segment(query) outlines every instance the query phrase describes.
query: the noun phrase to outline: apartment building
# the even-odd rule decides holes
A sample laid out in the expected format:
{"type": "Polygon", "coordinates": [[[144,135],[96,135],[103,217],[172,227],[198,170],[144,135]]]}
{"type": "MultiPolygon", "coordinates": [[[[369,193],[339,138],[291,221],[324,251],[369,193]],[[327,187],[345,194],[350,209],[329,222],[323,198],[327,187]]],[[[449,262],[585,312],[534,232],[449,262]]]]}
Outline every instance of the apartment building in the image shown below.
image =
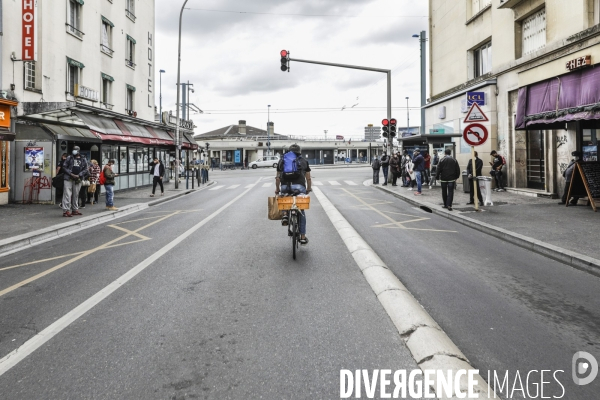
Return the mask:
{"type": "MultiPolygon", "coordinates": [[[[3,36],[0,56],[3,94],[12,101],[18,101],[14,140],[10,145],[11,152],[10,201],[28,200],[21,195],[35,190],[34,201],[50,202],[55,200],[48,182],[55,173],[55,166],[63,153],[70,154],[73,146],[78,145],[85,156],[104,164],[111,158],[116,160],[117,177],[116,190],[151,184],[147,164],[156,155],[169,165],[170,155],[175,155],[174,131],[175,124],[170,117],[166,123],[155,122],[155,89],[156,61],[154,57],[155,31],[155,1],[127,0],[61,0],[51,1],[20,0],[15,2],[2,2],[3,36]],[[27,155],[37,153],[37,165],[32,165],[27,155]]],[[[183,134],[181,148],[191,150],[196,147],[193,137],[193,125],[184,120],[181,124],[183,134]]]]}
{"type": "MultiPolygon", "coordinates": [[[[426,107],[426,129],[462,133],[465,115],[473,98],[479,99],[482,109],[489,119],[490,141],[477,148],[488,173],[489,152],[496,148],[507,160],[507,183],[511,187],[544,195],[561,194],[565,183],[562,175],[574,150],[582,151],[586,160],[596,160],[597,144],[596,132],[600,125],[600,69],[595,68],[600,61],[599,0],[430,0],[430,60],[429,64],[430,98],[426,107]]],[[[464,169],[471,150],[462,138],[454,138],[458,160],[464,169]]]]}

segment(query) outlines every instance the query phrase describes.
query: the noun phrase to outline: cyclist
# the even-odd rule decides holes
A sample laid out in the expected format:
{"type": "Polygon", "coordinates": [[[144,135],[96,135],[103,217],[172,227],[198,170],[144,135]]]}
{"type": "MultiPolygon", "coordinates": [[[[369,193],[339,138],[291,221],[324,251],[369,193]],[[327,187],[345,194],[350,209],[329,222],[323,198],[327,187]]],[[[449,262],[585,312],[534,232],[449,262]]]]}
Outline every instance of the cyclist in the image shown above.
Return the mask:
{"type": "MultiPolygon", "coordinates": [[[[297,144],[291,144],[288,151],[295,153],[296,157],[297,168],[299,173],[297,177],[288,182],[283,178],[284,166],[284,158],[281,158],[277,166],[275,195],[292,194],[307,194],[311,192],[311,184],[310,167],[307,161],[301,157],[301,147],[297,144]]],[[[306,236],[306,219],[305,210],[302,210],[299,214],[298,222],[300,235],[299,243],[305,245],[309,242],[306,236]]],[[[288,212],[283,211],[282,226],[288,226],[288,212]]]]}

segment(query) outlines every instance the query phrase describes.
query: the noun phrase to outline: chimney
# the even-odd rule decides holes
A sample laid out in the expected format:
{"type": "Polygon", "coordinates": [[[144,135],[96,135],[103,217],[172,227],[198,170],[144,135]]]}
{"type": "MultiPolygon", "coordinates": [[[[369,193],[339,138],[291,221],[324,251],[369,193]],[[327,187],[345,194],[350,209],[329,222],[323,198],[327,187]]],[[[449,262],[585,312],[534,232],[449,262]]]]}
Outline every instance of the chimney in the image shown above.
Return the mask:
{"type": "Polygon", "coordinates": [[[239,134],[241,135],[245,135],[246,133],[246,121],[244,120],[239,120],[238,131],[239,134]]]}
{"type": "Polygon", "coordinates": [[[268,122],[268,134],[269,136],[274,135],[274,122],[268,122]]]}

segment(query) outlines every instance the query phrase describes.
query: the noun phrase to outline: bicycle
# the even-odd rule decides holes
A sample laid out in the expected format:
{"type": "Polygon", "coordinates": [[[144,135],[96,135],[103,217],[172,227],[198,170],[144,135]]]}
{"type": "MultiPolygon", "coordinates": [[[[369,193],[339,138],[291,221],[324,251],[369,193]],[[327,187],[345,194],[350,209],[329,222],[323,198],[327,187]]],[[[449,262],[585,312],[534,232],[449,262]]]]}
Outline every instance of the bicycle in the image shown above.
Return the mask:
{"type": "Polygon", "coordinates": [[[300,193],[290,194],[284,195],[278,199],[278,208],[283,211],[287,209],[288,223],[288,235],[292,240],[292,251],[293,259],[296,260],[296,251],[300,244],[299,215],[304,210],[309,208],[310,201],[310,197],[302,197],[300,202],[297,201],[297,195],[300,193]]]}

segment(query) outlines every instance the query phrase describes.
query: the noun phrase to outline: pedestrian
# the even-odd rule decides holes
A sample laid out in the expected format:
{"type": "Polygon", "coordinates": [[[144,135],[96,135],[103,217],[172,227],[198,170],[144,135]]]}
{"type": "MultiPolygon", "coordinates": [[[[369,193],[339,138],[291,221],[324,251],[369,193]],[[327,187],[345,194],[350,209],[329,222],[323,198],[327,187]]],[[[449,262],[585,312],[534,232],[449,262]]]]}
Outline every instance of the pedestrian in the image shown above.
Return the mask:
{"type": "Polygon", "coordinates": [[[431,175],[430,188],[432,187],[431,186],[436,184],[437,182],[436,175],[437,177],[437,167],[439,163],[440,159],[437,150],[433,150],[433,158],[432,162],[431,175]]]}
{"type": "Polygon", "coordinates": [[[71,217],[75,215],[83,215],[79,211],[78,199],[82,184],[82,180],[88,176],[88,163],[84,156],[80,155],[80,146],[73,146],[72,155],[67,157],[62,166],[64,173],[64,189],[62,205],[63,205],[63,217],[71,217]]]}
{"type": "Polygon", "coordinates": [[[164,166],[157,156],[150,165],[149,173],[153,176],[153,182],[152,193],[149,197],[154,197],[157,184],[160,185],[161,191],[161,196],[164,196],[164,192],[163,179],[165,171],[164,166]]]}
{"type": "Polygon", "coordinates": [[[436,172],[435,179],[441,182],[442,195],[443,203],[444,203],[443,208],[446,208],[450,211],[452,211],[452,207],[454,192],[456,185],[456,181],[461,175],[460,167],[458,163],[451,155],[451,149],[445,149],[445,156],[440,160],[438,162],[436,166],[436,172]]]}
{"type": "MultiPolygon", "coordinates": [[[[62,201],[64,190],[64,186],[59,185],[56,189],[55,193],[55,197],[56,201],[59,201],[59,208],[63,209],[62,208],[62,201]]],[[[61,175],[59,174],[64,174],[63,165],[63,164],[67,157],[67,153],[63,153],[61,157],[61,158],[57,164],[56,171],[56,176],[61,175]]],[[[64,175],[60,178],[64,181],[64,175]]]]}
{"type": "Polygon", "coordinates": [[[96,160],[92,159],[91,164],[89,168],[90,176],[90,185],[88,190],[87,199],[87,204],[97,204],[98,202],[101,186],[99,183],[99,179],[101,171],[101,168],[96,160]]]}
{"type": "Polygon", "coordinates": [[[408,153],[405,157],[406,161],[406,167],[405,165],[407,184],[408,190],[414,190],[415,185],[416,181],[415,174],[413,170],[414,166],[413,159],[408,153]]]}
{"type": "Polygon", "coordinates": [[[400,165],[400,161],[399,154],[395,153],[391,159],[390,162],[390,167],[392,175],[392,186],[397,186],[397,179],[401,174],[400,165]]]}
{"type": "Polygon", "coordinates": [[[504,192],[505,190],[503,180],[503,174],[502,170],[504,165],[505,165],[505,161],[504,157],[497,153],[495,149],[491,151],[490,156],[494,157],[493,162],[490,162],[491,168],[490,174],[493,176],[496,182],[496,187],[493,191],[504,192]]]}
{"type": "Polygon", "coordinates": [[[249,157],[245,156],[244,161],[244,168],[247,169],[248,169],[248,158],[249,157]]]}
{"type": "Polygon", "coordinates": [[[569,199],[569,204],[576,206],[580,197],[574,196],[570,197],[572,198],[567,198],[571,183],[572,176],[577,163],[580,160],[581,154],[579,151],[573,151],[572,154],[573,158],[568,165],[566,169],[563,173],[563,177],[565,178],[565,186],[563,194],[561,201],[557,204],[564,205],[569,199]]]}
{"type": "Polygon", "coordinates": [[[473,174],[472,160],[470,159],[467,166],[467,172],[470,184],[470,201],[466,205],[471,205],[475,204],[474,199],[474,194],[475,186],[477,189],[477,194],[480,207],[483,206],[482,197],[478,182],[476,177],[482,176],[483,161],[478,158],[478,154],[475,150],[475,177],[473,174]]]}
{"type": "Polygon", "coordinates": [[[105,196],[106,210],[113,211],[119,210],[114,206],[114,192],[115,178],[119,175],[114,173],[112,168],[115,163],[115,159],[110,159],[107,164],[103,169],[103,172],[105,180],[104,184],[105,190],[105,196]]]}
{"type": "Polygon", "coordinates": [[[408,155],[407,150],[403,150],[403,152],[401,160],[401,171],[402,187],[408,187],[409,185],[408,186],[409,179],[407,178],[408,174],[408,172],[406,168],[406,165],[409,159],[408,155]]]}
{"type": "Polygon", "coordinates": [[[388,181],[388,168],[389,170],[390,159],[386,152],[384,151],[381,158],[380,163],[381,161],[381,167],[383,171],[384,181],[383,186],[387,185],[388,181]]]}
{"type": "Polygon", "coordinates": [[[424,180],[425,184],[429,186],[430,190],[431,188],[431,182],[430,184],[431,178],[431,157],[428,152],[429,151],[424,151],[423,155],[424,161],[424,180]]]}
{"type": "Polygon", "coordinates": [[[420,154],[420,150],[418,148],[414,150],[413,161],[414,166],[413,167],[413,172],[415,173],[415,177],[417,185],[417,191],[413,194],[418,195],[422,195],[422,182],[425,169],[425,162],[424,157],[420,154]]]}
{"type": "Polygon", "coordinates": [[[378,157],[375,157],[373,161],[372,160],[373,178],[373,184],[379,184],[379,176],[381,165],[381,163],[378,157]]]}

